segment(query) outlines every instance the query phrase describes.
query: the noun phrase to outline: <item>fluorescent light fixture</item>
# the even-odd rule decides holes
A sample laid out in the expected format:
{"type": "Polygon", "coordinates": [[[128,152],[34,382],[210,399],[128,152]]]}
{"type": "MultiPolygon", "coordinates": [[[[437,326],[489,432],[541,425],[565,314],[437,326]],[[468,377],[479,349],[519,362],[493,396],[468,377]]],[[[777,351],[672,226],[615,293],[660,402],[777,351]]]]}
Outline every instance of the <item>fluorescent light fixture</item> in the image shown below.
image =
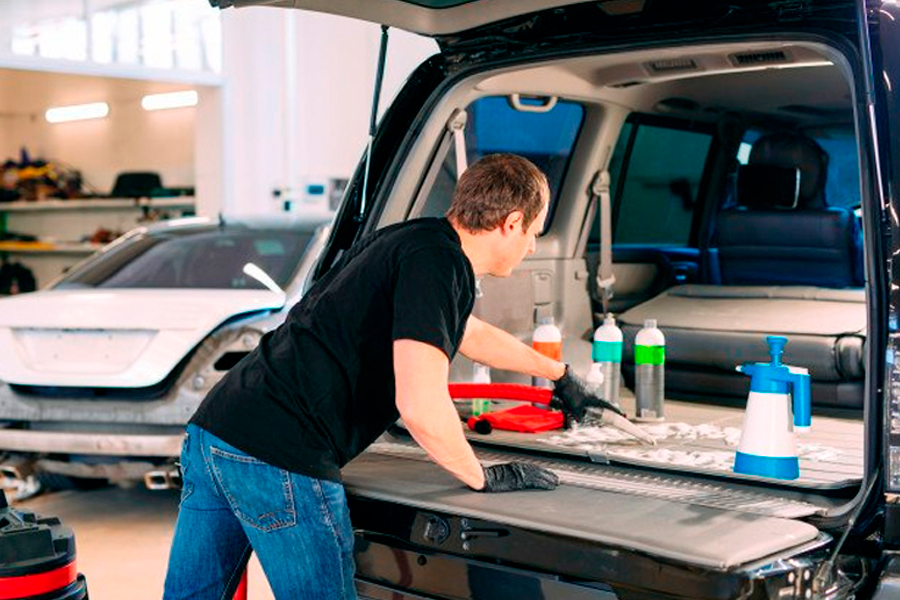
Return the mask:
{"type": "Polygon", "coordinates": [[[56,123],[72,121],[103,118],[107,116],[109,112],[109,107],[107,103],[103,102],[50,108],[45,113],[46,120],[51,123],[56,123]]]}
{"type": "Polygon", "coordinates": [[[147,95],[142,98],[141,105],[145,110],[159,110],[195,106],[198,102],[198,93],[193,90],[147,95]]]}

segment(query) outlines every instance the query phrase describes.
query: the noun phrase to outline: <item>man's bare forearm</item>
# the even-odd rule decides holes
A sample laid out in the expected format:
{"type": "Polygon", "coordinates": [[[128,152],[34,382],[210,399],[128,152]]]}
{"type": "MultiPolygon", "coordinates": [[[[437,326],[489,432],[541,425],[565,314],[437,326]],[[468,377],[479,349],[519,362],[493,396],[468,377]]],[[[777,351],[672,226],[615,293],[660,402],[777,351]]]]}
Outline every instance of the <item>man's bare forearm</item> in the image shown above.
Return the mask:
{"type": "Polygon", "coordinates": [[[565,373],[565,364],[542,355],[507,332],[474,317],[470,317],[467,323],[467,328],[460,349],[461,353],[472,360],[498,369],[519,372],[556,381],[565,373]]]}
{"type": "Polygon", "coordinates": [[[426,344],[411,340],[399,340],[394,342],[394,352],[397,407],[405,426],[416,441],[434,461],[471,488],[480,490],[484,485],[484,472],[464,434],[458,414],[448,393],[447,385],[448,359],[440,350],[426,344]]]}

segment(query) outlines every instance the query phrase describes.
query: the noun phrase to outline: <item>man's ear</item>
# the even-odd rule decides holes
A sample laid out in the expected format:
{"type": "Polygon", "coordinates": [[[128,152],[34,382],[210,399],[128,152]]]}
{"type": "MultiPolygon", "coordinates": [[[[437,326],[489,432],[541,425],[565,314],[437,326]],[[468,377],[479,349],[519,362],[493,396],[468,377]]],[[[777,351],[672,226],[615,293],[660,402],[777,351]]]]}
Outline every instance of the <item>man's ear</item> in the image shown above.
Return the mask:
{"type": "Polygon", "coordinates": [[[508,214],[503,223],[502,228],[504,234],[511,233],[515,231],[517,227],[523,229],[524,221],[524,212],[516,210],[508,214]]]}

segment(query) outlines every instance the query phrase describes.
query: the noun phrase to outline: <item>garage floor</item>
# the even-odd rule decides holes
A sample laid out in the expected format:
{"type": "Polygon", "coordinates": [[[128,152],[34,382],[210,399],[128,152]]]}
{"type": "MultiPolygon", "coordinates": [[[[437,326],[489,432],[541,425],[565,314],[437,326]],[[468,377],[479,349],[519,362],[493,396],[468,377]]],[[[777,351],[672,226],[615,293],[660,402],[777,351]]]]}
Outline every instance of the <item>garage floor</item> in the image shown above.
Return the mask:
{"type": "MultiPolygon", "coordinates": [[[[172,491],[150,491],[142,487],[129,488],[109,487],[90,491],[67,491],[40,495],[15,504],[43,515],[55,515],[75,531],[78,570],[86,576],[90,600],[126,598],[130,600],[157,600],[161,599],[171,539],[177,514],[178,494],[172,491]]],[[[270,600],[274,597],[254,556],[249,566],[248,600],[270,600]]]]}

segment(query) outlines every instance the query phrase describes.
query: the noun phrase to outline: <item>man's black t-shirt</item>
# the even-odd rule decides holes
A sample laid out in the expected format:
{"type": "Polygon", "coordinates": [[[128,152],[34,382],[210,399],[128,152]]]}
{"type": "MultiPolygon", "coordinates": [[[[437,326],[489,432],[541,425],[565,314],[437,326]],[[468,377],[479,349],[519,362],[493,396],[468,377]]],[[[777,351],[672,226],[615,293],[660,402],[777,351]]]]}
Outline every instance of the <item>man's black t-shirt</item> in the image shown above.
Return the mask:
{"type": "Polygon", "coordinates": [[[322,277],[290,311],[284,324],[263,336],[259,346],[243,359],[212,389],[191,421],[232,445],[275,466],[317,478],[340,480],[339,469],[373,442],[399,416],[395,404],[393,340],[410,339],[436,346],[452,359],[458,349],[474,300],[475,280],[471,265],[461,248],[460,239],[446,219],[429,218],[389,226],[359,241],[322,277]]]}

